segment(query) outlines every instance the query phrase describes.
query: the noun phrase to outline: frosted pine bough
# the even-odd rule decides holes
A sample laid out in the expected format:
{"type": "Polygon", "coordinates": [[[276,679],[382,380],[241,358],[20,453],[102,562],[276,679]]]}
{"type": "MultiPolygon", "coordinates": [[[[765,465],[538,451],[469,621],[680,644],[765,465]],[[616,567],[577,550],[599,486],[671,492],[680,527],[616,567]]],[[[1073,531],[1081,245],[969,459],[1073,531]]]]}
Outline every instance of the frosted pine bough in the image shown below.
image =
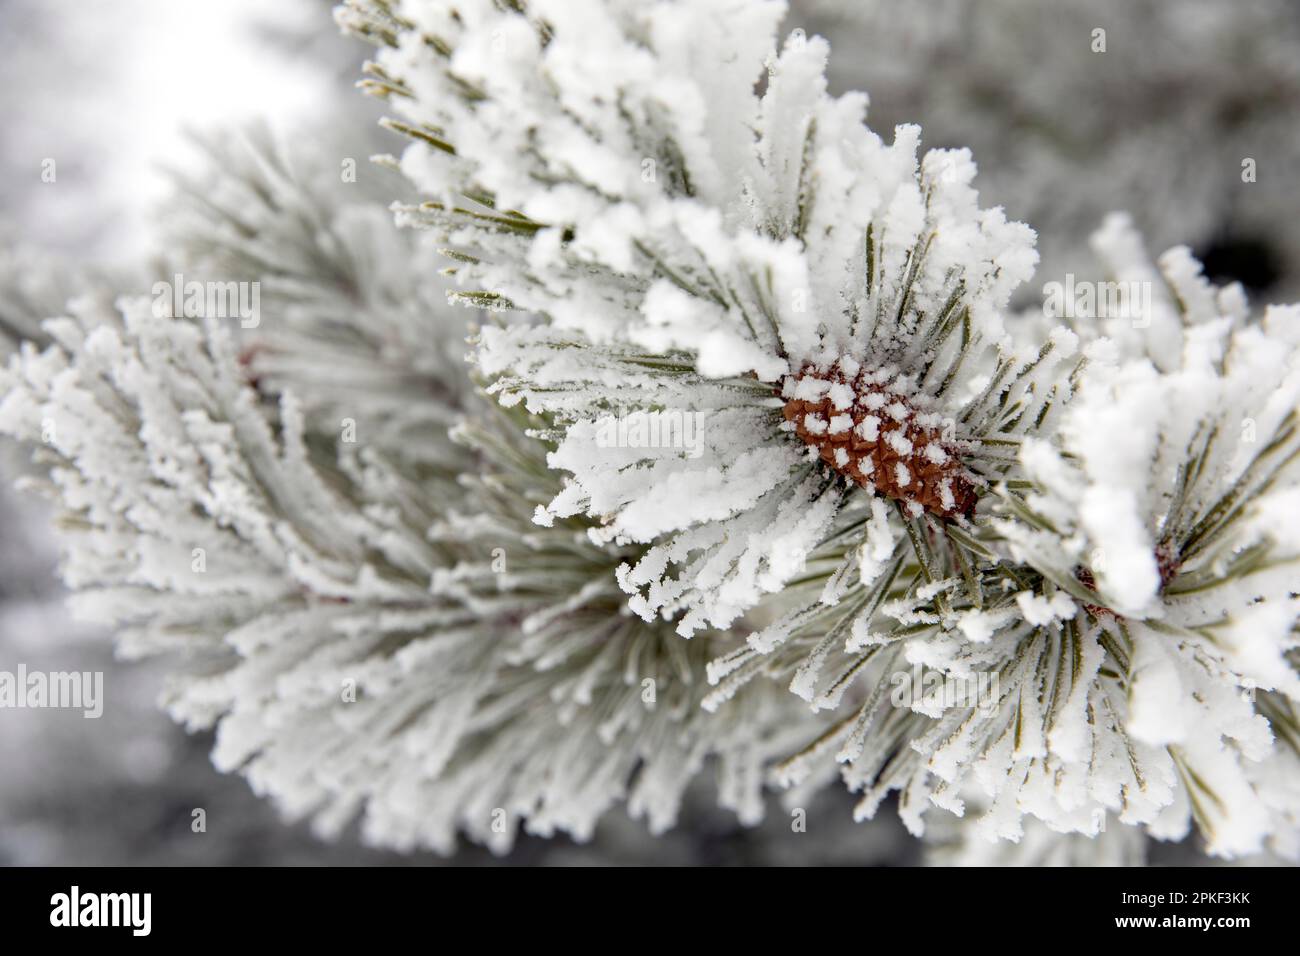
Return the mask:
{"type": "MultiPolygon", "coordinates": [[[[399,209],[399,220],[431,229],[456,249],[456,276],[469,298],[543,314],[546,325],[484,330],[476,359],[501,397],[553,415],[564,432],[550,463],[573,477],[546,515],[588,514],[601,520],[604,540],[651,543],[647,557],[621,575],[639,613],[679,615],[682,634],[728,625],[803,569],[804,559],[825,540],[850,489],[818,466],[781,423],[782,398],[807,366],[851,362],[878,379],[893,408],[910,408],[951,434],[930,453],[961,449],[974,487],[1015,460],[996,444],[1038,425],[1054,394],[1049,374],[1073,349],[1068,337],[1022,355],[1012,352],[1002,325],[1002,305],[1033,267],[1032,232],[979,207],[969,183],[975,169],[964,152],[934,152],[917,164],[918,129],[903,127],[889,146],[862,124],[864,96],[830,99],[823,88],[826,46],[820,39],[771,47],[782,7],[775,4],[536,4],[524,15],[490,4],[349,5],[341,20],[383,44],[369,86],[388,97],[414,138],[400,165],[433,200],[399,209]],[[603,417],[664,408],[707,412],[704,454],[693,458],[597,447],[603,417]],[[762,97],[752,91],[766,64],[769,68],[762,97]]],[[[942,495],[890,466],[877,480],[903,489],[905,503],[942,495]]]]}
{"type": "MultiPolygon", "coordinates": [[[[398,184],[340,195],[298,178],[307,166],[260,145],[218,152],[218,174],[196,181],[175,265],[264,282],[269,314],[254,338],[153,314],[147,301],[80,302],[47,329],[58,349],[27,348],[5,374],[4,428],[40,448],[69,539],[66,570],[84,608],[119,624],[128,653],[182,652],[170,707],[188,723],[219,726],[218,761],[331,833],[363,809],[367,835],[388,845],[449,847],[458,829],[503,848],[516,827],[587,836],[602,812],[622,797],[657,830],[671,823],[689,780],[716,757],[723,802],[753,822],[766,772],[812,788],[842,774],[868,817],[895,790],[905,822],[943,842],[950,828],[926,826],[935,807],[973,819],[954,844],[984,835],[1020,841],[1010,860],[1130,853],[1132,834],[1091,839],[1106,819],[1177,837],[1194,818],[1219,854],[1295,848],[1293,514],[1294,316],[1285,309],[1251,321],[1238,292],[1206,289],[1183,252],[1161,260],[1173,288],[1140,326],[1053,328],[1031,343],[1012,342],[1003,323],[1006,299],[1032,266],[1031,234],[977,204],[964,152],[917,153],[918,130],[903,126],[888,146],[862,125],[863,97],[826,98],[823,42],[794,39],[776,54],[777,4],[374,3],[349,5],[342,19],[384,47],[366,83],[405,112],[391,124],[414,139],[400,164],[429,199],[420,203],[398,184]],[[462,319],[438,305],[418,233],[387,231],[370,195],[398,195],[400,218],[448,248],[465,303],[503,310],[475,342],[476,362],[508,409],[493,408],[455,365],[462,319]],[[601,441],[620,420],[698,414],[700,447],[601,441]],[[961,683],[997,676],[976,702],[893,693],[911,670],[961,683]],[[1166,406],[1114,468],[1115,420],[1166,406]],[[1263,444],[1227,433],[1247,410],[1263,444]]],[[[1098,239],[1113,272],[1154,276],[1115,224],[1098,239]]]]}
{"type": "MultiPolygon", "coordinates": [[[[954,577],[928,591],[950,608],[899,599],[881,606],[901,627],[850,635],[847,644],[878,644],[885,663],[872,662],[875,691],[861,707],[779,768],[788,781],[807,780],[833,753],[851,786],[866,793],[858,812],[869,816],[889,789],[898,789],[904,819],[919,833],[930,804],[973,817],[975,829],[991,839],[1028,840],[1023,852],[1043,853],[1042,835],[1030,815],[1055,831],[1103,837],[1107,822],[1138,826],[1160,839],[1180,839],[1194,823],[1212,854],[1234,858],[1267,849],[1294,859],[1298,846],[1296,548],[1298,334],[1296,307],[1273,307],[1253,317],[1239,287],[1213,288],[1185,249],[1171,250],[1153,267],[1125,219],[1116,216],[1093,238],[1109,281],[1150,283],[1150,306],[1130,301],[1118,316],[1077,322],[1087,357],[1054,431],[1022,442],[1020,476],[995,485],[992,517],[972,532],[997,560],[976,569],[982,587],[964,590],[954,577]],[[997,697],[969,707],[912,702],[910,717],[892,708],[883,678],[905,665],[920,666],[961,682],[996,673],[997,697]]],[[[825,611],[828,640],[813,653],[835,654],[846,618],[825,611]]],[[[966,836],[957,859],[977,859],[966,836]]],[[[837,685],[814,703],[836,705],[837,685]]],[[[1082,844],[1058,850],[1080,860],[1082,844]]]]}
{"type": "Polygon", "coordinates": [[[372,168],[351,182],[340,177],[336,156],[359,150],[334,134],[313,134],[314,148],[289,151],[262,126],[211,133],[198,141],[206,160],[198,170],[176,175],[177,186],[161,226],[165,248],[176,253],[175,269],[190,277],[259,283],[261,305],[272,319],[241,343],[240,360],[252,380],[271,393],[290,388],[311,418],[338,435],[347,423],[396,454],[452,474],[467,463],[446,436],[471,388],[464,373],[464,315],[445,308],[445,290],[428,276],[424,264],[432,253],[394,230],[382,202],[405,185],[400,176],[372,168]]]}
{"type": "Polygon", "coordinates": [[[272,338],[236,343],[225,327],[156,315],[148,297],[122,299],[119,312],[88,298],[46,329],[58,346],[42,352],[29,345],[4,374],[3,430],[33,445],[50,478],[39,486],[59,507],[65,545],[63,572],[82,614],[113,624],[126,655],[173,652],[179,663],[165,703],[189,727],[217,726],[216,765],[243,773],[291,817],[311,816],[320,832],[334,835],[361,812],[366,838],[388,846],[452,849],[458,830],[503,851],[519,829],[587,838],[601,815],[619,800],[657,832],[673,823],[684,793],[705,767],[716,763],[720,802],[751,824],[762,815],[763,767],[809,725],[782,689],[760,686],[733,714],[711,715],[699,708],[704,661],[730,640],[725,634],[695,647],[626,613],[612,570],[632,552],[593,545],[577,519],[539,529],[528,519],[557,487],[523,421],[480,401],[466,376],[425,380],[426,413],[454,422],[459,458],[445,459],[446,429],[385,427],[411,419],[358,417],[356,443],[340,440],[339,409],[396,406],[463,333],[461,310],[416,314],[417,305],[338,281],[357,261],[400,256],[415,275],[423,258],[409,235],[364,230],[365,206],[334,207],[324,193],[330,180],[300,181],[288,171],[311,166],[255,142],[227,153],[220,168],[233,178],[209,196],[241,196],[238,207],[211,206],[216,226],[236,207],[242,230],[200,229],[174,246],[189,270],[215,258],[257,264],[277,313],[265,316],[272,338]],[[322,343],[349,338],[356,368],[388,366],[352,404],[326,401],[318,368],[275,363],[294,335],[322,343]],[[422,349],[388,351],[382,341],[401,334],[409,321],[423,329],[422,349]]]}
{"type": "MultiPolygon", "coordinates": [[[[600,521],[599,540],[650,544],[646,559],[619,572],[639,614],[676,617],[683,635],[744,620],[749,644],[710,665],[714,708],[759,674],[792,673],[791,688],[819,710],[845,713],[778,771],[787,782],[824,778],[832,754],[869,817],[890,790],[899,790],[905,819],[919,832],[929,805],[966,813],[966,791],[993,802],[980,825],[991,836],[1019,839],[1023,814],[1041,817],[1053,830],[1096,834],[1110,814],[1168,837],[1184,831],[1193,793],[1158,767],[1151,782],[1132,765],[1127,709],[1127,660],[1102,668],[1107,649],[1081,623],[1095,606],[1081,565],[1063,585],[1002,538],[1010,525],[953,493],[957,478],[1016,507],[1035,491],[1035,449],[1053,447],[1056,420],[1080,373],[1074,330],[1051,329],[1040,344],[1014,346],[1002,326],[1007,296],[1032,270],[1031,234],[976,205],[965,153],[931,153],[917,166],[915,128],[901,127],[890,147],[861,125],[862,97],[827,98],[822,85],[825,45],[795,38],[778,54],[772,44],[780,8],[766,4],[351,3],[339,13],[343,24],[382,47],[365,85],[390,100],[412,140],[399,165],[432,200],[399,208],[399,221],[431,230],[448,245],[465,300],[539,313],[542,324],[485,330],[476,357],[499,396],[554,418],[559,444],[549,464],[572,475],[567,490],[538,515],[541,522],[583,512],[600,521]],[[601,424],[630,410],[688,409],[708,416],[704,454],[698,457],[602,447],[601,424]],[[889,700],[888,677],[916,665],[964,680],[996,672],[1001,696],[982,708],[897,707],[889,700]],[[900,417],[936,416],[898,437],[887,487],[833,435],[881,436],[859,408],[880,380],[900,417]],[[914,451],[936,466],[958,458],[962,467],[908,493],[914,451]],[[762,65],[768,68],[762,94],[753,93],[762,65]]],[[[1198,808],[1196,815],[1217,853],[1251,852],[1260,841],[1228,835],[1198,808]]],[[[1276,615],[1295,620],[1287,592],[1276,615]]],[[[1257,835],[1286,825],[1280,817],[1257,827],[1257,835]]]]}
{"type": "MultiPolygon", "coordinates": [[[[1180,839],[1194,823],[1212,854],[1233,857],[1268,849],[1290,858],[1297,854],[1296,675],[1296,486],[1297,328],[1295,308],[1272,308],[1253,318],[1238,287],[1211,288],[1185,249],[1172,250],[1152,267],[1124,220],[1116,218],[1094,237],[1109,279],[1134,278],[1155,284],[1150,310],[1079,326],[1094,341],[1054,440],[1032,439],[1021,447],[1025,481],[997,486],[999,517],[978,531],[980,540],[1002,555],[1007,594],[982,608],[962,610],[957,588],[948,588],[959,621],[955,636],[925,626],[925,615],[913,616],[901,634],[904,658],[958,679],[993,669],[999,676],[996,707],[934,709],[932,727],[916,724],[880,741],[860,731],[863,721],[876,732],[899,720],[880,702],[863,710],[853,729],[835,728],[785,766],[793,780],[812,772],[819,754],[837,746],[850,778],[876,799],[891,778],[916,826],[925,800],[975,817],[977,831],[1042,849],[1041,834],[1026,813],[1057,831],[1103,836],[1107,821],[1139,826],[1160,839],[1180,839]],[[889,748],[901,739],[913,752],[900,761],[889,748]],[[854,765],[866,759],[867,774],[854,780],[854,765]]],[[[973,859],[969,839],[957,858],[973,859]]]]}
{"type": "Polygon", "coordinates": [[[1089,347],[1089,366],[1060,428],[1059,444],[1028,442],[1021,453],[1033,491],[1005,494],[1005,518],[995,523],[1011,554],[1042,572],[1047,590],[1071,595],[1078,610],[1061,625],[1076,652],[1075,685],[1087,680],[1089,689],[1046,721],[1047,736],[1034,745],[1052,760],[1077,761],[1088,754],[1088,735],[1109,737],[1108,747],[1129,755],[1121,776],[1101,786],[1087,780],[1086,794],[1120,811],[1122,820],[1147,824],[1156,836],[1180,838],[1194,819],[1215,854],[1256,853],[1268,838],[1287,856],[1297,853],[1296,699],[1300,692],[1296,636],[1299,529],[1300,312],[1294,307],[1269,307],[1261,317],[1252,316],[1239,287],[1211,287],[1185,249],[1174,249],[1152,267],[1124,219],[1109,222],[1095,239],[1111,277],[1138,275],[1156,286],[1150,312],[1106,323],[1108,336],[1089,347]]]}

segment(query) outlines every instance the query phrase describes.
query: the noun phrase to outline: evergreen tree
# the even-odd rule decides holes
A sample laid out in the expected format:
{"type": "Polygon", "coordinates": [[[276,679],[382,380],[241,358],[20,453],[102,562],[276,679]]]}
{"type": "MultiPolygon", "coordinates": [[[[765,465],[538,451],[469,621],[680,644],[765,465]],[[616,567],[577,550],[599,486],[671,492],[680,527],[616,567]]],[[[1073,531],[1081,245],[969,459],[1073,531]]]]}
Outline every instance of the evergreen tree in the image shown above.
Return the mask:
{"type": "Polygon", "coordinates": [[[243,328],[167,294],[80,297],[38,327],[24,306],[4,331],[27,341],[1,376],[0,429],[36,449],[37,486],[55,502],[76,606],[115,627],[124,653],[176,655],[167,708],[190,727],[217,726],[216,761],[331,835],[359,814],[375,843],[450,851],[459,831],[504,851],[518,828],[585,838],[617,801],[657,832],[673,824],[693,779],[715,767],[718,801],[749,824],[763,816],[765,786],[803,795],[842,778],[867,819],[890,797],[936,861],[1133,861],[1144,836],[1177,840],[1196,827],[1213,855],[1300,854],[1296,579],[1300,307],[1251,311],[1239,286],[1213,287],[1185,248],[1150,262],[1127,219],[1111,218],[1092,238],[1101,266],[1080,265],[1113,298],[1017,312],[1013,301],[1037,263],[1034,231],[979,203],[967,149],[920,150],[920,128],[899,125],[888,140],[867,126],[865,95],[827,93],[828,43],[797,31],[778,43],[784,4],[767,0],[346,0],[338,23],[379,48],[360,85],[386,102],[406,146],[349,182],[331,149],[285,149],[263,131],[209,139],[207,169],[182,178],[155,268],[165,275],[255,286],[261,311],[243,328]]]}

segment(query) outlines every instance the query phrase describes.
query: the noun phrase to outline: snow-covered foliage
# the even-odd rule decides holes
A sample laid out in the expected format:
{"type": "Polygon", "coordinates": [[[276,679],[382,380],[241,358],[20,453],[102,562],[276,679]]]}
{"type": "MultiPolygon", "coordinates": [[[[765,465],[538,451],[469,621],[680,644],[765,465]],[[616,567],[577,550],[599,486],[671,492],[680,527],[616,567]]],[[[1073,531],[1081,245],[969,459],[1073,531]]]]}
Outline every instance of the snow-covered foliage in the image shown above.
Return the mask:
{"type": "MultiPolygon", "coordinates": [[[[833,394],[835,408],[892,416],[947,442],[916,446],[900,433],[908,454],[961,455],[976,485],[1004,475],[1019,435],[1041,424],[1075,344],[1067,331],[1040,348],[1015,351],[1003,326],[1006,299],[1035,263],[1031,230],[977,204],[968,154],[942,150],[918,159],[919,129],[901,126],[888,144],[864,125],[864,96],[827,97],[822,76],[828,49],[820,38],[774,45],[781,5],[762,3],[537,3],[523,12],[484,3],[349,5],[340,19],[385,44],[369,73],[414,139],[399,163],[430,200],[398,208],[398,221],[432,230],[457,251],[456,278],[472,299],[540,314],[546,322],[483,331],[476,359],[502,400],[552,415],[563,432],[550,464],[571,474],[570,483],[538,519],[584,513],[601,521],[601,539],[652,544],[644,559],[619,575],[639,614],[679,616],[682,634],[728,625],[805,569],[805,559],[831,537],[853,487],[816,465],[780,414],[787,400],[825,397],[830,373],[871,376],[874,395],[833,394]],[[608,420],[667,411],[693,418],[701,445],[689,454],[648,444],[602,442],[608,420]]],[[[879,533],[906,540],[892,515],[880,515],[879,533]]],[[[906,468],[888,479],[921,491],[906,468]]]]}
{"type": "Polygon", "coordinates": [[[1145,862],[1145,842],[1141,831],[1134,827],[1113,826],[1093,836],[1057,834],[1040,821],[1029,820],[1019,841],[991,841],[982,838],[977,829],[954,817],[938,818],[925,841],[926,864],[932,866],[988,867],[993,866],[1029,867],[1140,866],[1145,862]]]}
{"type": "MultiPolygon", "coordinates": [[[[57,346],[41,352],[29,345],[4,374],[3,431],[34,446],[50,477],[39,484],[60,508],[65,550],[63,572],[82,614],[114,625],[127,655],[174,652],[180,660],[165,703],[189,727],[217,726],[217,766],[242,772],[292,816],[312,815],[321,831],[333,834],[363,810],[366,837],[389,846],[451,848],[458,830],[504,850],[522,822],[530,832],[588,837],[601,814],[620,799],[658,831],[673,823],[683,792],[712,757],[717,759],[720,801],[752,824],[762,815],[763,767],[809,724],[782,688],[758,687],[734,712],[713,716],[699,707],[704,661],[734,640],[726,635],[687,645],[666,626],[648,627],[624,610],[613,570],[636,551],[594,545],[579,518],[538,529],[529,518],[560,486],[544,465],[545,445],[525,434],[527,421],[474,397],[469,378],[425,381],[425,406],[454,417],[459,460],[436,462],[411,450],[409,432],[357,416],[354,441],[338,427],[337,409],[378,409],[418,390],[419,354],[444,355],[465,332],[453,330],[468,313],[426,303],[425,341],[386,360],[406,362],[407,378],[380,375],[361,398],[303,403],[294,390],[323,395],[321,366],[271,365],[264,375],[246,354],[272,355],[294,336],[329,344],[345,328],[372,333],[376,344],[353,343],[357,363],[385,361],[383,333],[410,321],[421,300],[394,303],[388,313],[361,294],[356,318],[341,307],[342,291],[329,281],[347,263],[367,265],[404,247],[410,237],[355,227],[368,221],[356,208],[331,209],[322,200],[320,229],[301,231],[310,246],[292,244],[292,208],[237,237],[214,232],[214,249],[266,269],[257,275],[276,292],[259,328],[276,330],[264,348],[255,331],[238,344],[229,323],[160,316],[149,297],[124,297],[114,312],[97,300],[76,303],[72,316],[45,324],[57,346]],[[328,243],[347,222],[349,244],[328,243]],[[303,247],[320,253],[309,260],[292,258],[303,247]]],[[[269,154],[255,152],[259,197],[289,188],[269,154]]],[[[449,439],[427,422],[416,430],[435,447],[449,439]]]]}
{"type": "Polygon", "coordinates": [[[779,38],[785,5],[766,0],[346,0],[337,20],[379,48],[361,85],[387,102],[406,149],[341,176],[336,149],[285,151],[260,131],[206,142],[212,161],[169,204],[156,278],[257,284],[262,314],[249,322],[175,315],[144,294],[82,296],[38,328],[48,304],[21,306],[3,328],[26,343],[0,376],[0,431],[33,446],[65,540],[64,573],[82,613],[114,625],[124,653],[178,656],[166,706],[190,727],[217,727],[216,761],[329,834],[358,817],[375,843],[449,850],[459,832],[504,850],[517,830],[585,838],[618,801],[657,832],[671,825],[699,772],[715,769],[719,803],[755,823],[770,782],[799,800],[838,778],[859,797],[854,817],[871,818],[889,798],[942,862],[1134,863],[1144,840],[1199,832],[1214,855],[1300,854],[1300,742],[1296,575],[1300,546],[1300,307],[1251,312],[1240,287],[1214,288],[1182,247],[1150,263],[1129,220],[1117,215],[1096,232],[1097,280],[1118,289],[1103,309],[1012,311],[1037,263],[1033,230],[980,203],[967,149],[920,150],[920,128],[902,124],[884,138],[866,124],[866,95],[827,93],[828,43],[800,32],[779,38]]]}
{"type": "MultiPolygon", "coordinates": [[[[942,837],[969,859],[979,837],[1041,846],[1040,821],[1053,831],[1099,837],[1109,824],[1138,826],[1159,839],[1180,839],[1194,822],[1211,854],[1233,857],[1269,850],[1293,858],[1297,850],[1297,597],[1297,409],[1300,405],[1299,314],[1290,306],[1252,317],[1240,289],[1208,286],[1185,249],[1171,250],[1153,267],[1123,218],[1115,218],[1094,237],[1109,280],[1155,284],[1119,315],[1073,323],[1090,343],[1071,398],[1051,435],[1028,438],[1019,448],[1023,477],[996,486],[996,516],[973,532],[996,560],[977,569],[982,581],[977,591],[942,581],[930,593],[947,604],[887,600],[879,610],[897,624],[855,633],[839,615],[804,630],[831,635],[813,655],[838,656],[840,640],[879,651],[864,668],[876,690],[847,722],[833,727],[781,768],[789,781],[823,772],[824,759],[834,753],[850,786],[866,793],[858,811],[869,816],[890,789],[898,789],[904,819],[919,834],[929,804],[971,817],[973,833],[942,837]],[[906,667],[923,669],[934,686],[967,693],[910,700],[906,717],[892,707],[888,680],[906,667]]],[[[836,705],[843,676],[814,704],[836,705]]]]}
{"type": "MultiPolygon", "coordinates": [[[[1206,291],[1185,251],[1164,258],[1176,293],[1089,325],[1060,318],[1014,328],[1007,301],[1035,264],[1032,232],[977,204],[972,159],[963,149],[918,154],[919,129],[901,126],[888,144],[864,125],[866,98],[826,94],[827,44],[799,33],[777,44],[781,4],[351,0],[337,13],[344,26],[380,46],[363,86],[388,100],[411,144],[394,160],[426,199],[396,204],[398,223],[430,231],[447,247],[462,300],[532,317],[482,331],[473,357],[502,403],[548,416],[557,444],[547,463],[568,475],[564,490],[535,516],[539,524],[585,514],[596,542],[649,547],[618,571],[631,608],[649,622],[669,617],[683,636],[740,625],[747,643],[710,663],[707,708],[721,712],[755,677],[779,675],[827,721],[818,735],[775,769],[781,782],[809,785],[840,769],[866,818],[895,790],[905,820],[919,834],[928,808],[979,809],[979,832],[1018,841],[1029,815],[1054,831],[1097,835],[1108,818],[1176,838],[1194,816],[1214,852],[1235,856],[1288,840],[1290,804],[1276,786],[1271,741],[1295,722],[1278,691],[1295,681],[1286,557],[1300,530],[1265,517],[1289,495],[1289,420],[1296,397],[1285,389],[1295,315],[1284,309],[1250,328],[1240,290],[1206,291]],[[1190,532],[1242,474],[1207,470],[1204,414],[1239,412],[1212,383],[1186,402],[1205,371],[1179,379],[1184,326],[1200,366],[1224,368],[1237,347],[1272,357],[1272,368],[1233,367],[1270,457],[1249,479],[1276,491],[1278,505],[1244,487],[1260,518],[1191,564],[1165,567],[1167,544],[1153,530],[1177,497],[1190,532]],[[1243,649],[1215,652],[1159,608],[1163,575],[1229,575],[1225,560],[1269,572],[1237,609],[1271,624],[1243,649]],[[694,443],[655,440],[633,426],[671,414],[696,426],[694,443]],[[1166,459],[1153,470],[1141,455],[1156,442],[1118,429],[1144,411],[1166,459]],[[1145,690],[1146,644],[1197,672],[1155,668],[1145,690]],[[909,674],[942,684],[935,694],[895,694],[909,674]],[[1147,706],[1181,722],[1176,734],[1149,732],[1147,706]],[[1106,551],[1108,571],[1081,557],[1088,549],[1106,551]],[[1261,688],[1258,703],[1240,698],[1242,686],[1261,688]],[[1135,628],[1163,636],[1133,643],[1135,628]]],[[[1097,237],[1104,261],[1126,281],[1149,281],[1152,268],[1132,259],[1133,238],[1118,219],[1097,237]]]]}
{"type": "Polygon", "coordinates": [[[1128,753],[1132,771],[1124,787],[1125,819],[1149,823],[1158,835],[1180,836],[1193,817],[1206,834],[1211,852],[1232,855],[1256,851],[1270,834],[1296,847],[1297,806],[1274,789],[1277,761],[1295,765],[1296,702],[1300,699],[1295,630],[1300,559],[1300,308],[1274,306],[1252,317],[1240,288],[1210,286],[1185,248],[1171,250],[1153,267],[1123,220],[1115,219],[1095,237],[1111,277],[1137,277],[1156,286],[1148,306],[1111,321],[1088,351],[1088,364],[1054,442],[1029,441],[1020,452],[1032,490],[1005,493],[1005,513],[997,529],[1011,555],[1042,573],[1046,587],[1070,593],[1079,609],[1066,628],[1081,645],[1082,676],[1093,684],[1090,695],[1047,722],[1048,754],[1077,752],[1077,742],[1106,729],[1128,753]],[[1145,814],[1134,795],[1156,800],[1145,814]]]}
{"type": "Polygon", "coordinates": [[[68,298],[73,295],[94,295],[111,298],[114,284],[122,281],[121,277],[107,277],[94,270],[79,267],[44,250],[25,243],[6,229],[0,231],[0,357],[7,357],[24,342],[44,343],[49,342],[40,325],[47,318],[61,313],[68,298]]]}
{"type": "Polygon", "coordinates": [[[444,287],[428,275],[431,252],[412,234],[395,231],[382,201],[404,186],[401,177],[346,154],[351,150],[322,136],[314,149],[287,150],[262,125],[210,135],[200,141],[207,159],[200,171],[177,175],[179,188],[164,210],[166,281],[176,272],[185,280],[258,283],[260,307],[268,317],[244,335],[240,356],[252,379],[273,392],[290,386],[309,417],[327,432],[340,433],[347,422],[396,455],[450,471],[464,464],[446,434],[472,387],[464,371],[465,313],[446,308],[444,287]]]}

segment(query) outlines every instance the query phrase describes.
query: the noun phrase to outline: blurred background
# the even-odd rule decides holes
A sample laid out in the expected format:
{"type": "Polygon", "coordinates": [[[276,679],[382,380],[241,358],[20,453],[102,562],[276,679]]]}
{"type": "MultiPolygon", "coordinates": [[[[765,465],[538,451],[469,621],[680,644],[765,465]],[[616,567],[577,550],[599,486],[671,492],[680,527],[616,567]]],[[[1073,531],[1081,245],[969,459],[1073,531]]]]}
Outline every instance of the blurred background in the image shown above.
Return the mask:
{"type": "MultiPolygon", "coordinates": [[[[1033,4],[1008,0],[796,0],[787,27],[830,38],[832,90],[865,89],[871,96],[870,124],[888,139],[895,123],[919,122],[926,146],[969,146],[978,162],[981,197],[1038,229],[1043,262],[1024,294],[1030,301],[1045,282],[1094,269],[1087,239],[1109,210],[1128,210],[1157,252],[1173,244],[1191,245],[1214,279],[1241,281],[1259,304],[1300,298],[1300,5],[1288,0],[1063,0],[1033,4]]],[[[211,130],[261,118],[286,135],[326,124],[357,136],[358,156],[366,156],[379,110],[351,88],[366,50],[338,35],[325,0],[1,0],[0,10],[0,249],[0,355],[21,336],[40,338],[38,319],[57,313],[85,275],[130,275],[149,253],[150,223],[167,200],[168,169],[185,170],[193,160],[184,130],[211,130]],[[41,180],[45,161],[57,163],[57,184],[41,180]]],[[[0,865],[87,864],[439,864],[441,857],[375,852],[354,839],[321,843],[303,825],[288,825],[238,777],[223,777],[209,765],[210,736],[186,734],[155,708],[163,667],[114,661],[110,636],[69,619],[56,578],[57,553],[40,503],[13,491],[26,466],[16,448],[0,447],[0,670],[104,670],[106,703],[103,718],[88,725],[78,712],[46,709],[0,711],[0,865]],[[191,832],[192,812],[204,809],[207,832],[191,832]]],[[[504,861],[468,847],[450,862],[476,864],[914,864],[923,853],[889,811],[869,825],[851,823],[852,797],[837,790],[808,810],[808,830],[796,840],[779,809],[757,830],[743,830],[702,792],[676,830],[659,839],[613,812],[590,845],[524,839],[504,861]]],[[[1116,834],[1081,850],[1033,833],[1014,859],[950,844],[940,832],[929,854],[935,862],[1139,861],[1145,849],[1116,834]]],[[[1196,862],[1194,845],[1146,847],[1151,863],[1196,862]]]]}

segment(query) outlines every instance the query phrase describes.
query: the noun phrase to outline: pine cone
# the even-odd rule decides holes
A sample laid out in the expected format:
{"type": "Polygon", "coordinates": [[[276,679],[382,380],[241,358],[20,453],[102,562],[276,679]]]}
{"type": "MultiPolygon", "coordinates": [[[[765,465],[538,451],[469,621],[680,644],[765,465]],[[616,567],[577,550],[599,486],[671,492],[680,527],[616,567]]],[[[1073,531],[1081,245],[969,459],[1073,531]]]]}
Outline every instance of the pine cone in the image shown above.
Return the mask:
{"type": "Polygon", "coordinates": [[[911,401],[890,387],[891,371],[868,372],[851,360],[841,360],[826,368],[809,365],[787,380],[781,393],[786,400],[784,415],[800,439],[818,449],[822,461],[862,486],[899,501],[911,503],[942,518],[971,515],[977,502],[974,484],[950,441],[944,441],[942,423],[935,413],[920,413],[911,401]]]}

